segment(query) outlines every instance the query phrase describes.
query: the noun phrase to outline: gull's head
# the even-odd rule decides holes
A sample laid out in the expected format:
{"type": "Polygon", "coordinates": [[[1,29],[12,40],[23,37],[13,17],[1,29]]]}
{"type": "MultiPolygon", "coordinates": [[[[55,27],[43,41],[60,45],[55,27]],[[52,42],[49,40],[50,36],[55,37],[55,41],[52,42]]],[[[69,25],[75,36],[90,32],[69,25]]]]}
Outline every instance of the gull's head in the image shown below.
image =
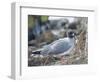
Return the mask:
{"type": "Polygon", "coordinates": [[[76,33],[72,31],[68,32],[68,37],[70,38],[74,38],[76,35],[76,33]]]}

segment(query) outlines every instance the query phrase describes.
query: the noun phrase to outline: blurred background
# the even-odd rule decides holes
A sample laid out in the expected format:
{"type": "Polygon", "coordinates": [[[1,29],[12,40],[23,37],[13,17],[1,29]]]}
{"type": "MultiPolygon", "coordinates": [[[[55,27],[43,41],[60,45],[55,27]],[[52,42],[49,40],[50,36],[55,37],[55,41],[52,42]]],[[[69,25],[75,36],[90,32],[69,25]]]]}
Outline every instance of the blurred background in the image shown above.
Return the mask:
{"type": "Polygon", "coordinates": [[[32,51],[42,48],[42,47],[51,43],[54,41],[60,39],[58,38],[63,38],[68,36],[66,34],[70,31],[74,31],[77,35],[76,42],[75,46],[76,45],[72,52],[70,53],[71,55],[64,58],[64,62],[62,63],[60,63],[60,58],[56,57],[49,57],[48,61],[45,64],[46,65],[60,65],[64,64],[62,65],[79,64],[87,64],[88,62],[87,45],[88,42],[87,41],[88,37],[87,39],[87,30],[88,18],[86,17],[65,17],[61,16],[63,17],[55,16],[44,16],[32,15],[28,15],[28,66],[40,66],[44,65],[44,62],[46,61],[47,57],[41,57],[35,56],[31,56],[32,52],[32,51]]]}

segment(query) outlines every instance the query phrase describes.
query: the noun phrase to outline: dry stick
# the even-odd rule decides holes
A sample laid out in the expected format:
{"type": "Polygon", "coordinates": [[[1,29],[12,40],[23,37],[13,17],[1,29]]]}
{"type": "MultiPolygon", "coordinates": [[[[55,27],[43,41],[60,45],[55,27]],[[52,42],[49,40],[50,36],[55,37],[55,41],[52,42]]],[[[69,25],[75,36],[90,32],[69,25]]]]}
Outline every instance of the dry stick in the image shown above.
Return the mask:
{"type": "Polygon", "coordinates": [[[81,53],[78,51],[80,48],[81,43],[82,44],[83,39],[83,35],[85,31],[82,31],[80,34],[79,39],[76,45],[76,52],[81,53]]]}
{"type": "Polygon", "coordinates": [[[49,57],[48,55],[43,65],[47,65],[46,64],[48,61],[49,57]]]}
{"type": "Polygon", "coordinates": [[[48,56],[46,59],[46,62],[45,60],[44,65],[47,63],[49,58],[54,58],[52,56],[48,56]]]}

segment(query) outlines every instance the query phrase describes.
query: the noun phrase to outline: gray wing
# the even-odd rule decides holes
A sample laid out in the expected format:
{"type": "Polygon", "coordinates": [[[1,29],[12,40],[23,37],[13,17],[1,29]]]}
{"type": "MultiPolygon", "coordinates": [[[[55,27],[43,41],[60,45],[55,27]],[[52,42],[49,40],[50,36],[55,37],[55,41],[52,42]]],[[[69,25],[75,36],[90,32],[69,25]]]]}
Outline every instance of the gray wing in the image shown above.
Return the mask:
{"type": "Polygon", "coordinates": [[[48,45],[42,48],[44,49],[41,51],[42,56],[43,55],[48,55],[51,49],[52,48],[48,45]]]}
{"type": "Polygon", "coordinates": [[[64,53],[64,52],[69,50],[71,47],[72,49],[73,43],[71,43],[68,41],[62,40],[58,40],[60,41],[54,42],[56,43],[51,45],[51,49],[50,54],[57,54],[64,53]]]}
{"type": "Polygon", "coordinates": [[[42,52],[41,53],[42,55],[55,54],[59,54],[69,50],[69,49],[73,47],[73,42],[68,41],[61,39],[56,41],[55,41],[52,43],[44,47],[43,48],[42,52]]]}

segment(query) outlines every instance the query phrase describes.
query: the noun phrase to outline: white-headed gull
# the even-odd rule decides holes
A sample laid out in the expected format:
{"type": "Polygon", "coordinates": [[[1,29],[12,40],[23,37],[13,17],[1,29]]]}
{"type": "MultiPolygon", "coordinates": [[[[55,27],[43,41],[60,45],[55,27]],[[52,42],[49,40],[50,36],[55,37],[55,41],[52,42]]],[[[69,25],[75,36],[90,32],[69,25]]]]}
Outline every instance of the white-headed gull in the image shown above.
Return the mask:
{"type": "Polygon", "coordinates": [[[68,33],[68,37],[62,38],[51,43],[52,44],[47,45],[42,48],[35,51],[32,51],[32,55],[41,55],[45,56],[52,55],[57,55],[55,56],[61,55],[59,56],[69,55],[69,54],[74,47],[75,45],[75,40],[74,36],[75,38],[75,33],[71,31],[71,32],[68,33]]]}

